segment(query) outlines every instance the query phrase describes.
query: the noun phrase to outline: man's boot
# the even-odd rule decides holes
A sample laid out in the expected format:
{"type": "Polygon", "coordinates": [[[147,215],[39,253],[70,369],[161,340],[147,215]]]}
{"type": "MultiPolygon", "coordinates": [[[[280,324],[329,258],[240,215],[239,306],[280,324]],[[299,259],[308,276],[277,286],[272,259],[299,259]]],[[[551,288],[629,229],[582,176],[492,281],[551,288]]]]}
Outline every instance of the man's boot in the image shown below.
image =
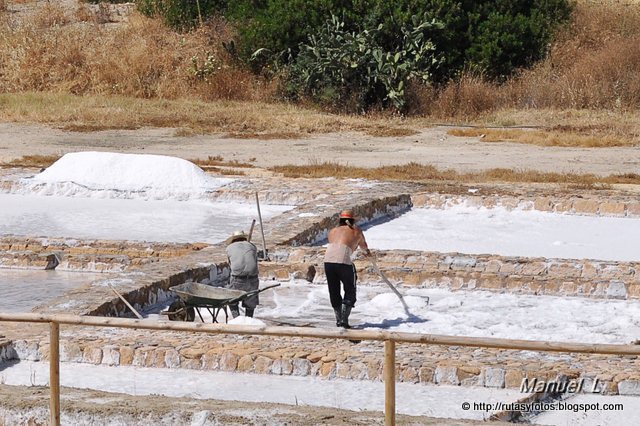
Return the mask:
{"type": "Polygon", "coordinates": [[[336,319],[336,325],[337,327],[341,327],[342,325],[342,316],[341,309],[339,308],[334,308],[334,311],[336,319]]]}
{"type": "Polygon", "coordinates": [[[233,318],[235,318],[239,316],[240,314],[238,305],[229,305],[230,311],[233,318]]]}
{"type": "Polygon", "coordinates": [[[341,324],[343,328],[347,329],[351,328],[348,321],[349,317],[352,307],[348,305],[344,304],[342,306],[341,316],[342,320],[342,324],[341,324]]]}
{"type": "Polygon", "coordinates": [[[254,311],[255,308],[245,308],[245,316],[248,317],[253,317],[254,311]]]}

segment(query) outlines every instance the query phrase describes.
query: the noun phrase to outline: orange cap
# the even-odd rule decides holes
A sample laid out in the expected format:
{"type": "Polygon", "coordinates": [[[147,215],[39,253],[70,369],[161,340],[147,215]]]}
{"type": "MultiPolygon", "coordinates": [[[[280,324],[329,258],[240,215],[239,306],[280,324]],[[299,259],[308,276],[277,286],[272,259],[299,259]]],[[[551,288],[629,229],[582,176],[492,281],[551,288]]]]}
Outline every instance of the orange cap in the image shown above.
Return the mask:
{"type": "Polygon", "coordinates": [[[339,217],[341,219],[355,219],[355,217],[352,210],[344,210],[340,212],[339,217]]]}

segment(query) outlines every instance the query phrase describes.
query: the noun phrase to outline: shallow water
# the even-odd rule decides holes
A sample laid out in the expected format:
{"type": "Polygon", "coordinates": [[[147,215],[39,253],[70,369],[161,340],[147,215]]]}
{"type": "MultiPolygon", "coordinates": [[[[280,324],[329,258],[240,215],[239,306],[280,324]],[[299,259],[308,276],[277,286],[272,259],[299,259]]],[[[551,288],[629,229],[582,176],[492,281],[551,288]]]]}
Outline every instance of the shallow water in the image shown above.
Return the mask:
{"type": "Polygon", "coordinates": [[[98,278],[101,274],[56,271],[9,269],[0,268],[0,312],[11,313],[18,313],[29,312],[35,307],[62,295],[68,291],[78,288],[93,281],[98,278]]]}

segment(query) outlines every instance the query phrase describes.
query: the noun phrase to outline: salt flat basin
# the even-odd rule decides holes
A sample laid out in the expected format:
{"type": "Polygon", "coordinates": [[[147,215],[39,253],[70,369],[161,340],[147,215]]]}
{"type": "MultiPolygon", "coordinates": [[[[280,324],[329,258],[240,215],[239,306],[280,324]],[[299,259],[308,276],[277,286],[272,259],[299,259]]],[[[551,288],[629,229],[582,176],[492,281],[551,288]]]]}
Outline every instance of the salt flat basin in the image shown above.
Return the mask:
{"type": "MultiPolygon", "coordinates": [[[[379,329],[402,332],[547,341],[564,341],[582,343],[613,343],[626,344],[640,338],[640,300],[611,300],[548,296],[502,294],[485,291],[453,291],[435,288],[399,288],[409,308],[408,314],[398,298],[387,286],[378,284],[359,284],[357,292],[357,301],[350,318],[351,324],[364,329],[379,329]]],[[[335,328],[334,313],[330,305],[326,284],[310,284],[300,279],[260,293],[260,304],[257,308],[253,318],[272,325],[311,325],[317,327],[335,328]]],[[[204,322],[211,322],[211,315],[205,310],[201,310],[204,322]]],[[[260,282],[260,289],[272,284],[271,280],[260,282]]],[[[225,322],[224,312],[218,315],[218,322],[225,322]]]]}
{"type": "Polygon", "coordinates": [[[508,256],[635,261],[640,260],[640,250],[637,245],[640,240],[640,218],[624,218],[571,215],[530,210],[509,210],[499,207],[490,209],[461,205],[456,205],[445,209],[419,208],[413,209],[399,217],[366,230],[365,235],[370,247],[380,249],[399,249],[476,254],[495,254],[508,256]]]}
{"type": "Polygon", "coordinates": [[[98,278],[101,274],[93,273],[67,272],[61,271],[28,270],[0,268],[0,312],[18,313],[29,312],[34,308],[64,294],[68,291],[86,286],[98,278]]]}
{"type": "MultiPolygon", "coordinates": [[[[232,202],[212,202],[204,200],[179,201],[170,199],[160,200],[67,197],[14,194],[0,194],[0,235],[37,236],[88,239],[98,239],[185,243],[194,242],[216,243],[224,240],[236,229],[249,229],[252,219],[258,218],[256,204],[232,202]]],[[[260,205],[263,221],[292,208],[292,206],[272,205],[260,205]]]]}

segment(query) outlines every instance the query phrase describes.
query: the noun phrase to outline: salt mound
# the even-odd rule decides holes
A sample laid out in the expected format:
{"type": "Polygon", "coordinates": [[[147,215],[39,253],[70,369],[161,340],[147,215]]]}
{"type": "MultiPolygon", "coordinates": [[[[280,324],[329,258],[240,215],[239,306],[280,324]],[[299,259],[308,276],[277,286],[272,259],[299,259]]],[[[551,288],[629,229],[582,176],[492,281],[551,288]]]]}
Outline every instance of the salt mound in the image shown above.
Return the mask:
{"type": "Polygon", "coordinates": [[[209,177],[202,169],[192,163],[183,159],[168,156],[112,153],[106,152],[80,152],[66,154],[43,172],[33,177],[33,182],[51,184],[72,183],[93,190],[139,191],[160,190],[168,193],[183,192],[200,192],[213,189],[229,183],[231,179],[209,177]]]}
{"type": "Polygon", "coordinates": [[[265,324],[264,322],[258,319],[251,317],[241,316],[239,316],[231,320],[229,320],[228,324],[237,325],[247,325],[260,326],[264,326],[265,324]]]}

